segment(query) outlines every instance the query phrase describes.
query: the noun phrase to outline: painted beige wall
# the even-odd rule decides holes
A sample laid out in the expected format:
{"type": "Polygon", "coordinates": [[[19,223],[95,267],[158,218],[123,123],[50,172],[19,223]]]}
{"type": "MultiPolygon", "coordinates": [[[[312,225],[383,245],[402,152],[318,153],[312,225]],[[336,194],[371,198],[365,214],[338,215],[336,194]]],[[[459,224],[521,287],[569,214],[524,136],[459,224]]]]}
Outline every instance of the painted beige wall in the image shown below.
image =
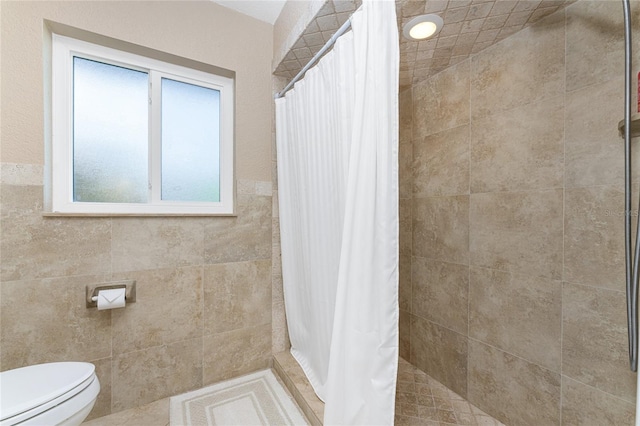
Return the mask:
{"type": "Polygon", "coordinates": [[[1,42],[2,66],[2,121],[1,162],[11,163],[44,164],[43,87],[43,20],[49,20],[205,63],[236,71],[236,161],[238,178],[261,181],[270,181],[271,88],[271,65],[273,30],[271,25],[238,13],[208,1],[165,1],[149,2],[139,1],[109,2],[95,1],[73,2],[11,2],[3,1],[1,42]]]}

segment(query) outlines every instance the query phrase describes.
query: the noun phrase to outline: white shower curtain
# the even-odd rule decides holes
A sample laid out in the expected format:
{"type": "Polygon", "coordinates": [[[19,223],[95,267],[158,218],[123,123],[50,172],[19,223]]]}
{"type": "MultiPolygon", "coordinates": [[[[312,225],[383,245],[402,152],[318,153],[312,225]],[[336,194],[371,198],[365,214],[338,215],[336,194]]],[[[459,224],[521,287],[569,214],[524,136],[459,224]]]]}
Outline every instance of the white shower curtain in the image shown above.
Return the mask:
{"type": "Polygon", "coordinates": [[[319,397],[325,401],[325,424],[393,425],[398,351],[398,75],[399,50],[394,1],[364,0],[362,7],[351,17],[352,31],[340,37],[331,51],[283,98],[276,100],[276,122],[280,221],[285,304],[293,355],[301,365],[319,397]]]}

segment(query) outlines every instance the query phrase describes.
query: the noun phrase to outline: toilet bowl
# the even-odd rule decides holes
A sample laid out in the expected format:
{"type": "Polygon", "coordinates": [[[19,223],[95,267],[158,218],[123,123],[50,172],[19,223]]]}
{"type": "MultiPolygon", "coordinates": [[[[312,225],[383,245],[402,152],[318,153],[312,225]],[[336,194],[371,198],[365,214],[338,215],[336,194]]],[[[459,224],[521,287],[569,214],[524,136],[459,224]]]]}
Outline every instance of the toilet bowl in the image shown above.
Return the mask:
{"type": "Polygon", "coordinates": [[[61,362],[35,365],[6,371],[0,373],[0,426],[27,425],[51,426],[55,425],[74,426],[80,425],[92,409],[100,390],[99,380],[95,374],[95,368],[93,364],[81,362],[61,362]]]}

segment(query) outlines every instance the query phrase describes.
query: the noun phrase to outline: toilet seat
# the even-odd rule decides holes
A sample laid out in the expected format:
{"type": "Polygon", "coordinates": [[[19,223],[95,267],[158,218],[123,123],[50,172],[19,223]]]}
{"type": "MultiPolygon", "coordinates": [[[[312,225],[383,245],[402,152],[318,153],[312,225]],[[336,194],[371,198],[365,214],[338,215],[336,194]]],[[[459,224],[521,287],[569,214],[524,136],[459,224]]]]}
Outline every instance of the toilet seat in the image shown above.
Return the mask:
{"type": "MultiPolygon", "coordinates": [[[[79,362],[61,362],[35,365],[7,371],[0,373],[0,424],[4,426],[20,423],[51,409],[75,397],[93,384],[99,390],[94,364],[79,362]]],[[[97,391],[94,395],[86,395],[91,399],[95,399],[97,391]]]]}

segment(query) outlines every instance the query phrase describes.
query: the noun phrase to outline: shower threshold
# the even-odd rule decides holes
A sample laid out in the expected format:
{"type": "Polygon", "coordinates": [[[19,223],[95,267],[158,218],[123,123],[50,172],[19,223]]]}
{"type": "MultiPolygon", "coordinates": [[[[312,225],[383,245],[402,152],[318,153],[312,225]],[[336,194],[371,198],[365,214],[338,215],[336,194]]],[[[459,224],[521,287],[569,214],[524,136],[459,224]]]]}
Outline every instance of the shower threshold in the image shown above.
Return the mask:
{"type": "MultiPolygon", "coordinates": [[[[445,425],[499,426],[503,424],[466,401],[463,397],[458,395],[405,360],[400,357],[398,369],[398,378],[396,394],[395,425],[414,425],[418,426],[445,425]]],[[[324,404],[317,397],[301,368],[290,353],[286,351],[274,355],[273,367],[295,399],[305,415],[313,426],[321,426],[324,412],[324,404]]]]}

